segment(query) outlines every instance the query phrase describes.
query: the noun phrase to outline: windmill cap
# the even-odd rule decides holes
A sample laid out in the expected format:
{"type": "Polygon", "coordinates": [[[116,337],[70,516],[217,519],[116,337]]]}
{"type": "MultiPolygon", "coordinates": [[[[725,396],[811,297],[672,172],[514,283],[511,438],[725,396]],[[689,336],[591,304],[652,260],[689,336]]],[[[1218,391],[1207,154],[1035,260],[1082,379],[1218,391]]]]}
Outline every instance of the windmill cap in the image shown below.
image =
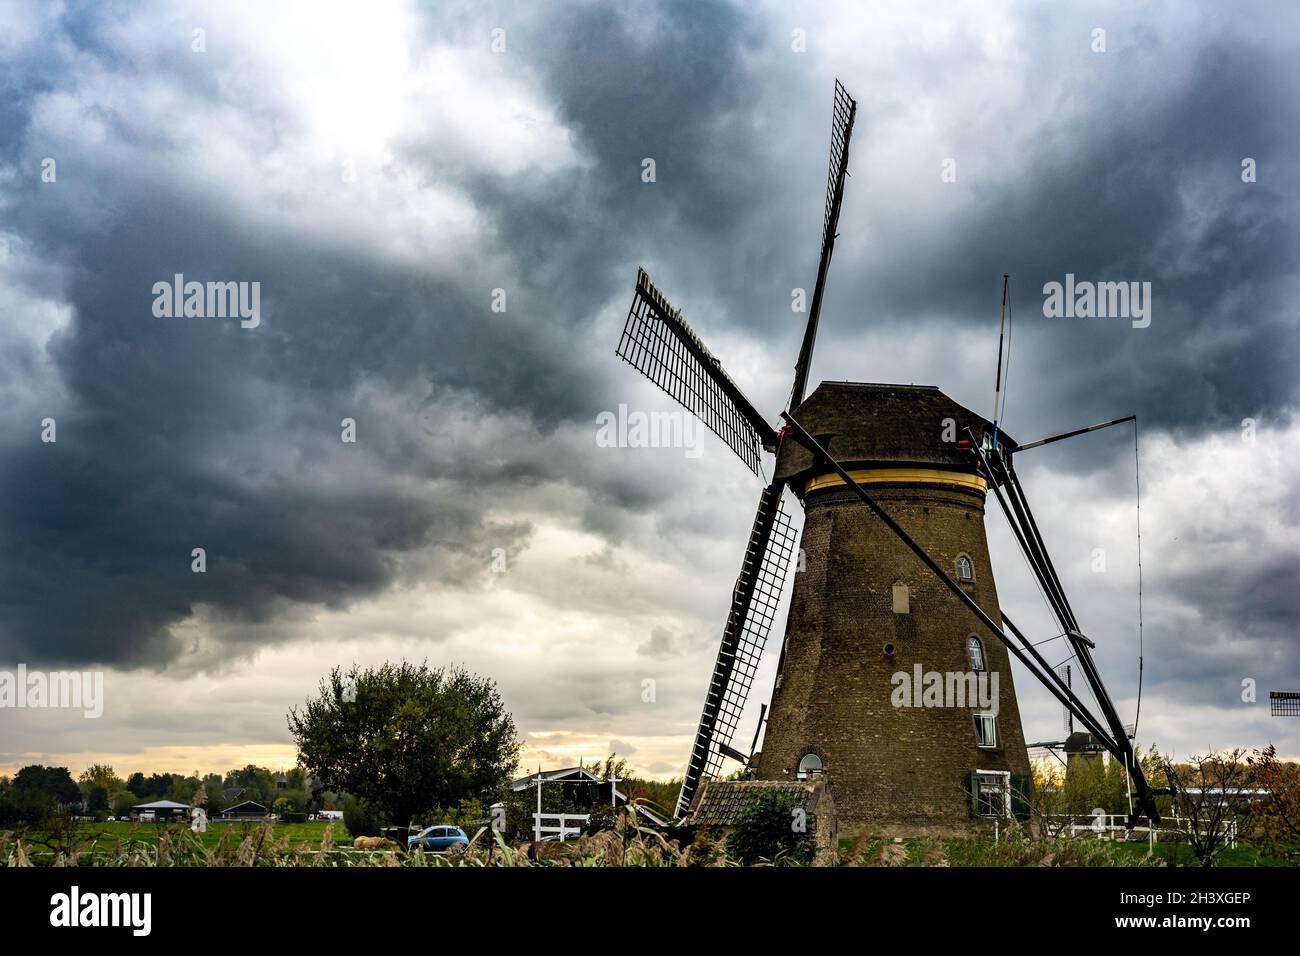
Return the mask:
{"type": "MultiPolygon", "coordinates": [[[[992,423],[949,398],[935,386],[839,382],[822,382],[793,413],[793,417],[847,470],[881,468],[922,468],[976,475],[978,459],[969,446],[971,432],[981,445],[993,433],[992,423]]],[[[776,462],[776,478],[789,482],[800,493],[809,479],[826,472],[825,466],[815,466],[812,453],[795,440],[782,441],[776,462]]],[[[999,431],[999,444],[1014,445],[1014,440],[999,431]]]]}

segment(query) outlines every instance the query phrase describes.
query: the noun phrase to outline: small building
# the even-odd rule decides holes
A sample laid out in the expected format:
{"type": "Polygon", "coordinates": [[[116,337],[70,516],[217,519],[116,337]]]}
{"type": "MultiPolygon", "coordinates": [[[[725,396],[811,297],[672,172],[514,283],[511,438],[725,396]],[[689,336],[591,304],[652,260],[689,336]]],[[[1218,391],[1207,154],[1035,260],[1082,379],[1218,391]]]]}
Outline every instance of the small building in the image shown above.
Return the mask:
{"type": "Polygon", "coordinates": [[[132,806],[131,811],[132,818],[138,820],[169,820],[188,819],[189,804],[168,800],[159,800],[132,806]]]}
{"type": "Polygon", "coordinates": [[[267,819],[270,815],[267,807],[252,800],[248,800],[223,810],[220,818],[228,820],[258,820],[267,819]]]}
{"type": "Polygon", "coordinates": [[[813,837],[817,863],[833,866],[837,848],[838,824],[835,807],[827,782],[820,773],[812,773],[803,781],[746,780],[742,781],[706,779],[698,790],[691,810],[682,822],[687,826],[712,831],[719,837],[724,837],[750,802],[766,794],[777,793],[793,796],[795,804],[804,812],[804,822],[813,837]]]}
{"type": "MultiPolygon", "coordinates": [[[[618,780],[605,780],[593,774],[585,767],[573,767],[550,771],[540,771],[515,780],[510,785],[511,792],[518,793],[537,788],[539,778],[548,798],[558,792],[562,801],[566,804],[582,808],[584,813],[590,808],[612,805],[618,807],[629,806],[628,797],[617,789],[618,780]]],[[[670,825],[670,821],[661,817],[645,807],[632,803],[632,808],[641,822],[657,828],[664,828],[670,825]]]]}
{"type": "Polygon", "coordinates": [[[509,785],[512,791],[518,793],[535,788],[540,779],[547,793],[560,793],[565,803],[578,806],[619,805],[626,802],[626,798],[616,792],[616,782],[602,780],[582,766],[550,771],[541,771],[515,780],[509,785]]]}

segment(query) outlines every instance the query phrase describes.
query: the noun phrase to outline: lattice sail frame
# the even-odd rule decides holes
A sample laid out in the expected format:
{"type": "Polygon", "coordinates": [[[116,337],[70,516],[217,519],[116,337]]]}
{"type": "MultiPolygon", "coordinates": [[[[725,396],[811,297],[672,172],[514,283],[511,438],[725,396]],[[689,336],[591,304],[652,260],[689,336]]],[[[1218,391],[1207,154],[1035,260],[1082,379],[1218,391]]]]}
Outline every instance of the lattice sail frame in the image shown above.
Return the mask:
{"type": "Polygon", "coordinates": [[[724,758],[721,747],[730,746],[756,676],[766,642],[769,637],[797,549],[797,534],[782,498],[782,484],[772,484],[763,490],[740,573],[733,591],[733,600],[676,808],[676,817],[686,813],[701,781],[720,774],[724,758]]]}
{"type": "Polygon", "coordinates": [[[841,169],[844,163],[844,156],[850,131],[855,102],[850,96],[844,86],[836,78],[834,95],[829,167],[822,245],[824,251],[836,225],[834,207],[835,194],[841,169]]]}
{"type": "Polygon", "coordinates": [[[763,447],[774,447],[774,431],[748,401],[721,367],[720,363],[652,282],[644,269],[639,269],[634,297],[616,353],[696,416],[726,443],[755,474],[761,476],[761,455],[763,447]]]}
{"type": "Polygon", "coordinates": [[[1285,692],[1271,691],[1270,696],[1270,707],[1272,716],[1291,716],[1300,717],[1300,692],[1285,692]]]}

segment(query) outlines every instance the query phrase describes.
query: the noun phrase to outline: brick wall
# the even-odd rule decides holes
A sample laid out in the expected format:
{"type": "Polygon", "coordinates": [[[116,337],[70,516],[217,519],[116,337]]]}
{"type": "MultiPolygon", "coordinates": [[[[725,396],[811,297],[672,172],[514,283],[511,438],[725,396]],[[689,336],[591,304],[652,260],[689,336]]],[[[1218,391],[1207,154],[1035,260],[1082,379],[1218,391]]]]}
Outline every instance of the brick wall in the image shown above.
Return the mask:
{"type": "MultiPolygon", "coordinates": [[[[783,653],[756,775],[768,779],[795,779],[797,763],[808,751],[819,754],[834,794],[841,833],[932,834],[964,831],[971,826],[969,779],[975,769],[1030,773],[1007,650],[850,491],[841,488],[815,492],[805,499],[806,519],[801,545],[806,555],[806,569],[796,574],[783,653]],[[999,674],[998,747],[988,750],[977,745],[973,715],[979,707],[896,707],[890,702],[895,672],[912,673],[914,663],[939,673],[970,671],[967,637],[980,637],[988,670],[999,674]],[[900,581],[910,588],[910,614],[894,614],[891,588],[900,581]]],[[[962,586],[993,620],[1001,621],[985,533],[982,494],[941,485],[870,485],[869,492],[942,568],[955,578],[957,555],[966,554],[973,563],[974,581],[962,586]]]]}

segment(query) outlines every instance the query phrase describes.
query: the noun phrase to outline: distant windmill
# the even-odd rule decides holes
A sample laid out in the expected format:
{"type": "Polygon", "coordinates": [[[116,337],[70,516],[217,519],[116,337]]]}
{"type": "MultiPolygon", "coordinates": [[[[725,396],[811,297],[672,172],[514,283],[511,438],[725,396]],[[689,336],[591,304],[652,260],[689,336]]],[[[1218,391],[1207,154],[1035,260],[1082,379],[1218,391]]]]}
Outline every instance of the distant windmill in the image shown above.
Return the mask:
{"type": "Polygon", "coordinates": [[[1270,708],[1272,716],[1300,716],[1300,692],[1270,691],[1270,708]]]}
{"type": "Polygon", "coordinates": [[[679,796],[677,817],[687,814],[702,782],[719,776],[728,758],[751,766],[759,779],[796,779],[816,772],[833,784],[838,815],[851,827],[959,825],[995,780],[1028,791],[1028,766],[1008,657],[1017,658],[1100,743],[1129,767],[1140,812],[1158,820],[1152,794],[1090,656],[1093,643],[1080,632],[1012,467],[1013,452],[1069,437],[1064,434],[1019,447],[991,423],[929,386],[824,383],[804,398],[844,191],[856,104],[837,80],[834,93],[829,174],[818,272],[784,423],[779,432],[760,414],[643,269],[638,271],[635,295],[616,353],[701,419],[761,478],[764,451],[777,455],[772,480],[762,489],[679,796]],[[998,607],[983,528],[984,502],[992,490],[1048,599],[1102,715],[1096,717],[998,607]],[[741,753],[732,743],[796,553],[794,530],[781,498],[787,486],[806,509],[802,546],[807,560],[796,580],[761,754],[741,753]],[[996,707],[891,707],[891,679],[919,668],[1001,674],[996,707]]]}

